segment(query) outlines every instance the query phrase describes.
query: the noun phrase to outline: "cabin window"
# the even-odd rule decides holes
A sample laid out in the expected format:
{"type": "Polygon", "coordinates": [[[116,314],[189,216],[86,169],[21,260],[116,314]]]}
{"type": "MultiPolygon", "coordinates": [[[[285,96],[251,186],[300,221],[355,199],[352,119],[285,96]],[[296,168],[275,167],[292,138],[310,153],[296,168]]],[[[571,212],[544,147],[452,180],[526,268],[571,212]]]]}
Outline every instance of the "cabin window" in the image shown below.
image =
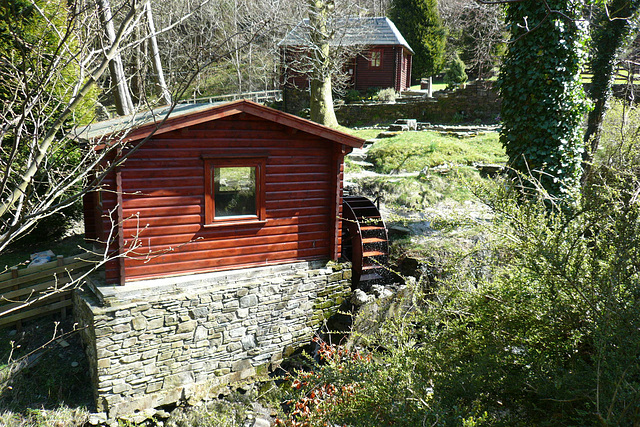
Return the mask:
{"type": "Polygon", "coordinates": [[[265,162],[264,158],[240,158],[234,159],[225,158],[221,159],[205,159],[205,224],[234,223],[245,221],[263,221],[265,216],[264,199],[264,182],[265,162]]]}
{"type": "Polygon", "coordinates": [[[370,68],[381,68],[382,64],[382,50],[380,49],[370,50],[369,63],[370,68]]]}

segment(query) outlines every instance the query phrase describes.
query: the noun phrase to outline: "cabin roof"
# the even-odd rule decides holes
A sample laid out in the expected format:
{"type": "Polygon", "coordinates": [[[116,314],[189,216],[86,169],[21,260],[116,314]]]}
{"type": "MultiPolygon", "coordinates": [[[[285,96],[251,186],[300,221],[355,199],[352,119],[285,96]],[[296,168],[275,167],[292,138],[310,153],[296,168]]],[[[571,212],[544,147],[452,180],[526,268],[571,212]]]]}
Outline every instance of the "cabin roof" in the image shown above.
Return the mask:
{"type": "MultiPolygon", "coordinates": [[[[75,138],[84,141],[106,141],[116,137],[121,138],[125,142],[131,142],[143,139],[152,134],[160,134],[195,125],[243,113],[248,114],[329,140],[333,142],[360,149],[364,144],[364,140],[299,117],[246,100],[231,101],[233,102],[197,104],[178,104],[172,110],[168,107],[145,111],[131,116],[125,116],[101,122],[95,123],[76,129],[75,138]]],[[[96,148],[104,148],[104,142],[96,148]]]]}
{"type": "MultiPolygon", "coordinates": [[[[412,53],[414,52],[402,35],[391,20],[385,17],[351,17],[347,18],[339,18],[336,23],[336,34],[329,44],[337,46],[368,46],[401,45],[407,49],[412,53]]],[[[291,30],[279,44],[281,46],[285,46],[296,47],[309,45],[309,29],[310,31],[309,19],[304,19],[291,30]]]]}

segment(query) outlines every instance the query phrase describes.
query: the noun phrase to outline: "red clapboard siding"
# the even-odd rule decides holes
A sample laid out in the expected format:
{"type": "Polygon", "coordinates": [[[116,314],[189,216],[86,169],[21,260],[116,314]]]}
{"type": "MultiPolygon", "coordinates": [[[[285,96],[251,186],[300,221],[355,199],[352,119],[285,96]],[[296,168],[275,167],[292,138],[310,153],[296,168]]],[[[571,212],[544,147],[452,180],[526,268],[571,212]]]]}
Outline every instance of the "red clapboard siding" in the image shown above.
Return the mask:
{"type": "Polygon", "coordinates": [[[383,51],[382,56],[382,66],[378,68],[371,68],[369,64],[368,55],[361,55],[356,59],[357,63],[356,67],[358,75],[356,81],[356,90],[365,91],[371,87],[386,88],[391,87],[395,87],[396,61],[395,47],[391,46],[386,47],[375,47],[375,49],[379,49],[383,51]]]}
{"type": "MultiPolygon", "coordinates": [[[[249,114],[238,114],[161,134],[152,138],[127,160],[121,170],[123,199],[122,208],[122,230],[125,251],[135,245],[124,261],[126,281],[172,275],[332,257],[333,246],[340,241],[340,230],[336,237],[332,229],[337,178],[341,189],[343,171],[337,170],[333,159],[340,158],[341,144],[249,114]],[[244,156],[260,156],[266,158],[265,179],[264,185],[266,214],[264,222],[220,225],[204,225],[204,158],[244,156]]],[[[108,283],[116,283],[120,280],[117,261],[106,265],[106,275],[108,283]]],[[[103,192],[103,209],[114,209],[117,204],[115,194],[103,192]]],[[[102,228],[108,231],[112,225],[103,211],[102,228]]],[[[115,188],[115,179],[109,181],[115,188]]]]}

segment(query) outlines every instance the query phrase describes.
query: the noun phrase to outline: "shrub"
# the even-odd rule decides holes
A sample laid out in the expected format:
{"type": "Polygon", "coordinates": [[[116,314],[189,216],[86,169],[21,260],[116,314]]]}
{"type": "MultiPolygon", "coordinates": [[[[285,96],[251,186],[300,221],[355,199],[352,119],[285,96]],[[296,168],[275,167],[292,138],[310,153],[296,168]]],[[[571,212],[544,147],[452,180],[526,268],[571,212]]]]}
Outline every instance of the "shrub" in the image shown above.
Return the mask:
{"type": "Polygon", "coordinates": [[[348,386],[349,395],[327,403],[320,421],[332,424],[363,425],[639,425],[640,413],[636,410],[640,401],[640,331],[637,326],[640,315],[640,171],[640,141],[637,124],[618,143],[604,149],[604,161],[596,170],[578,205],[571,211],[550,205],[545,197],[523,199],[507,180],[484,196],[496,215],[490,227],[494,240],[481,249],[490,255],[483,274],[477,275],[472,268],[441,279],[436,291],[418,284],[405,305],[413,303],[411,309],[386,322],[379,333],[360,342],[376,349],[366,361],[341,360],[314,370],[311,384],[332,384],[340,390],[348,386]]]}
{"type": "Polygon", "coordinates": [[[382,88],[376,87],[368,87],[366,91],[366,99],[374,99],[381,89],[382,88]]]}
{"type": "Polygon", "coordinates": [[[385,88],[387,89],[382,89],[376,94],[375,99],[379,101],[388,102],[395,102],[396,98],[397,98],[397,94],[393,88],[385,88]]]}
{"type": "Polygon", "coordinates": [[[358,91],[354,89],[349,89],[346,93],[344,97],[344,101],[349,104],[350,103],[354,103],[358,102],[362,100],[362,96],[359,91],[358,91]]]}
{"type": "Polygon", "coordinates": [[[448,90],[454,89],[463,85],[468,81],[468,77],[465,71],[466,67],[462,60],[456,54],[450,61],[447,66],[446,73],[445,71],[444,81],[447,85],[448,90]]]}

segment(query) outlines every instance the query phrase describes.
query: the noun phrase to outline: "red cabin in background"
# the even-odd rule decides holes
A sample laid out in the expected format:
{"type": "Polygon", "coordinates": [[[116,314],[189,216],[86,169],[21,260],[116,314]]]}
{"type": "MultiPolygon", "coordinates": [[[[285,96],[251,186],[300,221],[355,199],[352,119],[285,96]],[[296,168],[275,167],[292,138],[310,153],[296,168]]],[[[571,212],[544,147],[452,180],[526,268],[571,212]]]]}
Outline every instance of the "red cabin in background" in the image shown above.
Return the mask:
{"type": "MultiPolygon", "coordinates": [[[[122,155],[152,133],[152,137],[131,154],[124,163],[109,174],[101,190],[89,193],[85,198],[85,224],[87,238],[105,242],[113,235],[108,244],[113,253],[121,255],[107,263],[105,270],[107,284],[117,284],[151,278],[317,259],[338,259],[341,251],[341,226],[343,159],[355,147],[362,147],[363,140],[300,118],[248,101],[238,101],[220,105],[180,105],[158,129],[154,121],[141,119],[126,137],[127,145],[122,155]]],[[[112,133],[124,121],[120,119],[93,125],[83,136],[90,140],[112,133]]]]}
{"type": "MultiPolygon", "coordinates": [[[[411,85],[411,72],[413,51],[393,22],[385,17],[351,17],[337,24],[337,33],[330,44],[347,47],[360,47],[361,51],[347,64],[344,71],[348,76],[348,85],[362,93],[373,87],[382,89],[387,88],[394,88],[397,93],[409,89],[411,85]]],[[[283,82],[285,86],[292,86],[301,89],[307,89],[309,84],[308,76],[301,74],[295,70],[296,66],[291,64],[300,61],[300,56],[309,50],[309,20],[305,19],[298,24],[280,43],[283,73],[283,82]]]]}

